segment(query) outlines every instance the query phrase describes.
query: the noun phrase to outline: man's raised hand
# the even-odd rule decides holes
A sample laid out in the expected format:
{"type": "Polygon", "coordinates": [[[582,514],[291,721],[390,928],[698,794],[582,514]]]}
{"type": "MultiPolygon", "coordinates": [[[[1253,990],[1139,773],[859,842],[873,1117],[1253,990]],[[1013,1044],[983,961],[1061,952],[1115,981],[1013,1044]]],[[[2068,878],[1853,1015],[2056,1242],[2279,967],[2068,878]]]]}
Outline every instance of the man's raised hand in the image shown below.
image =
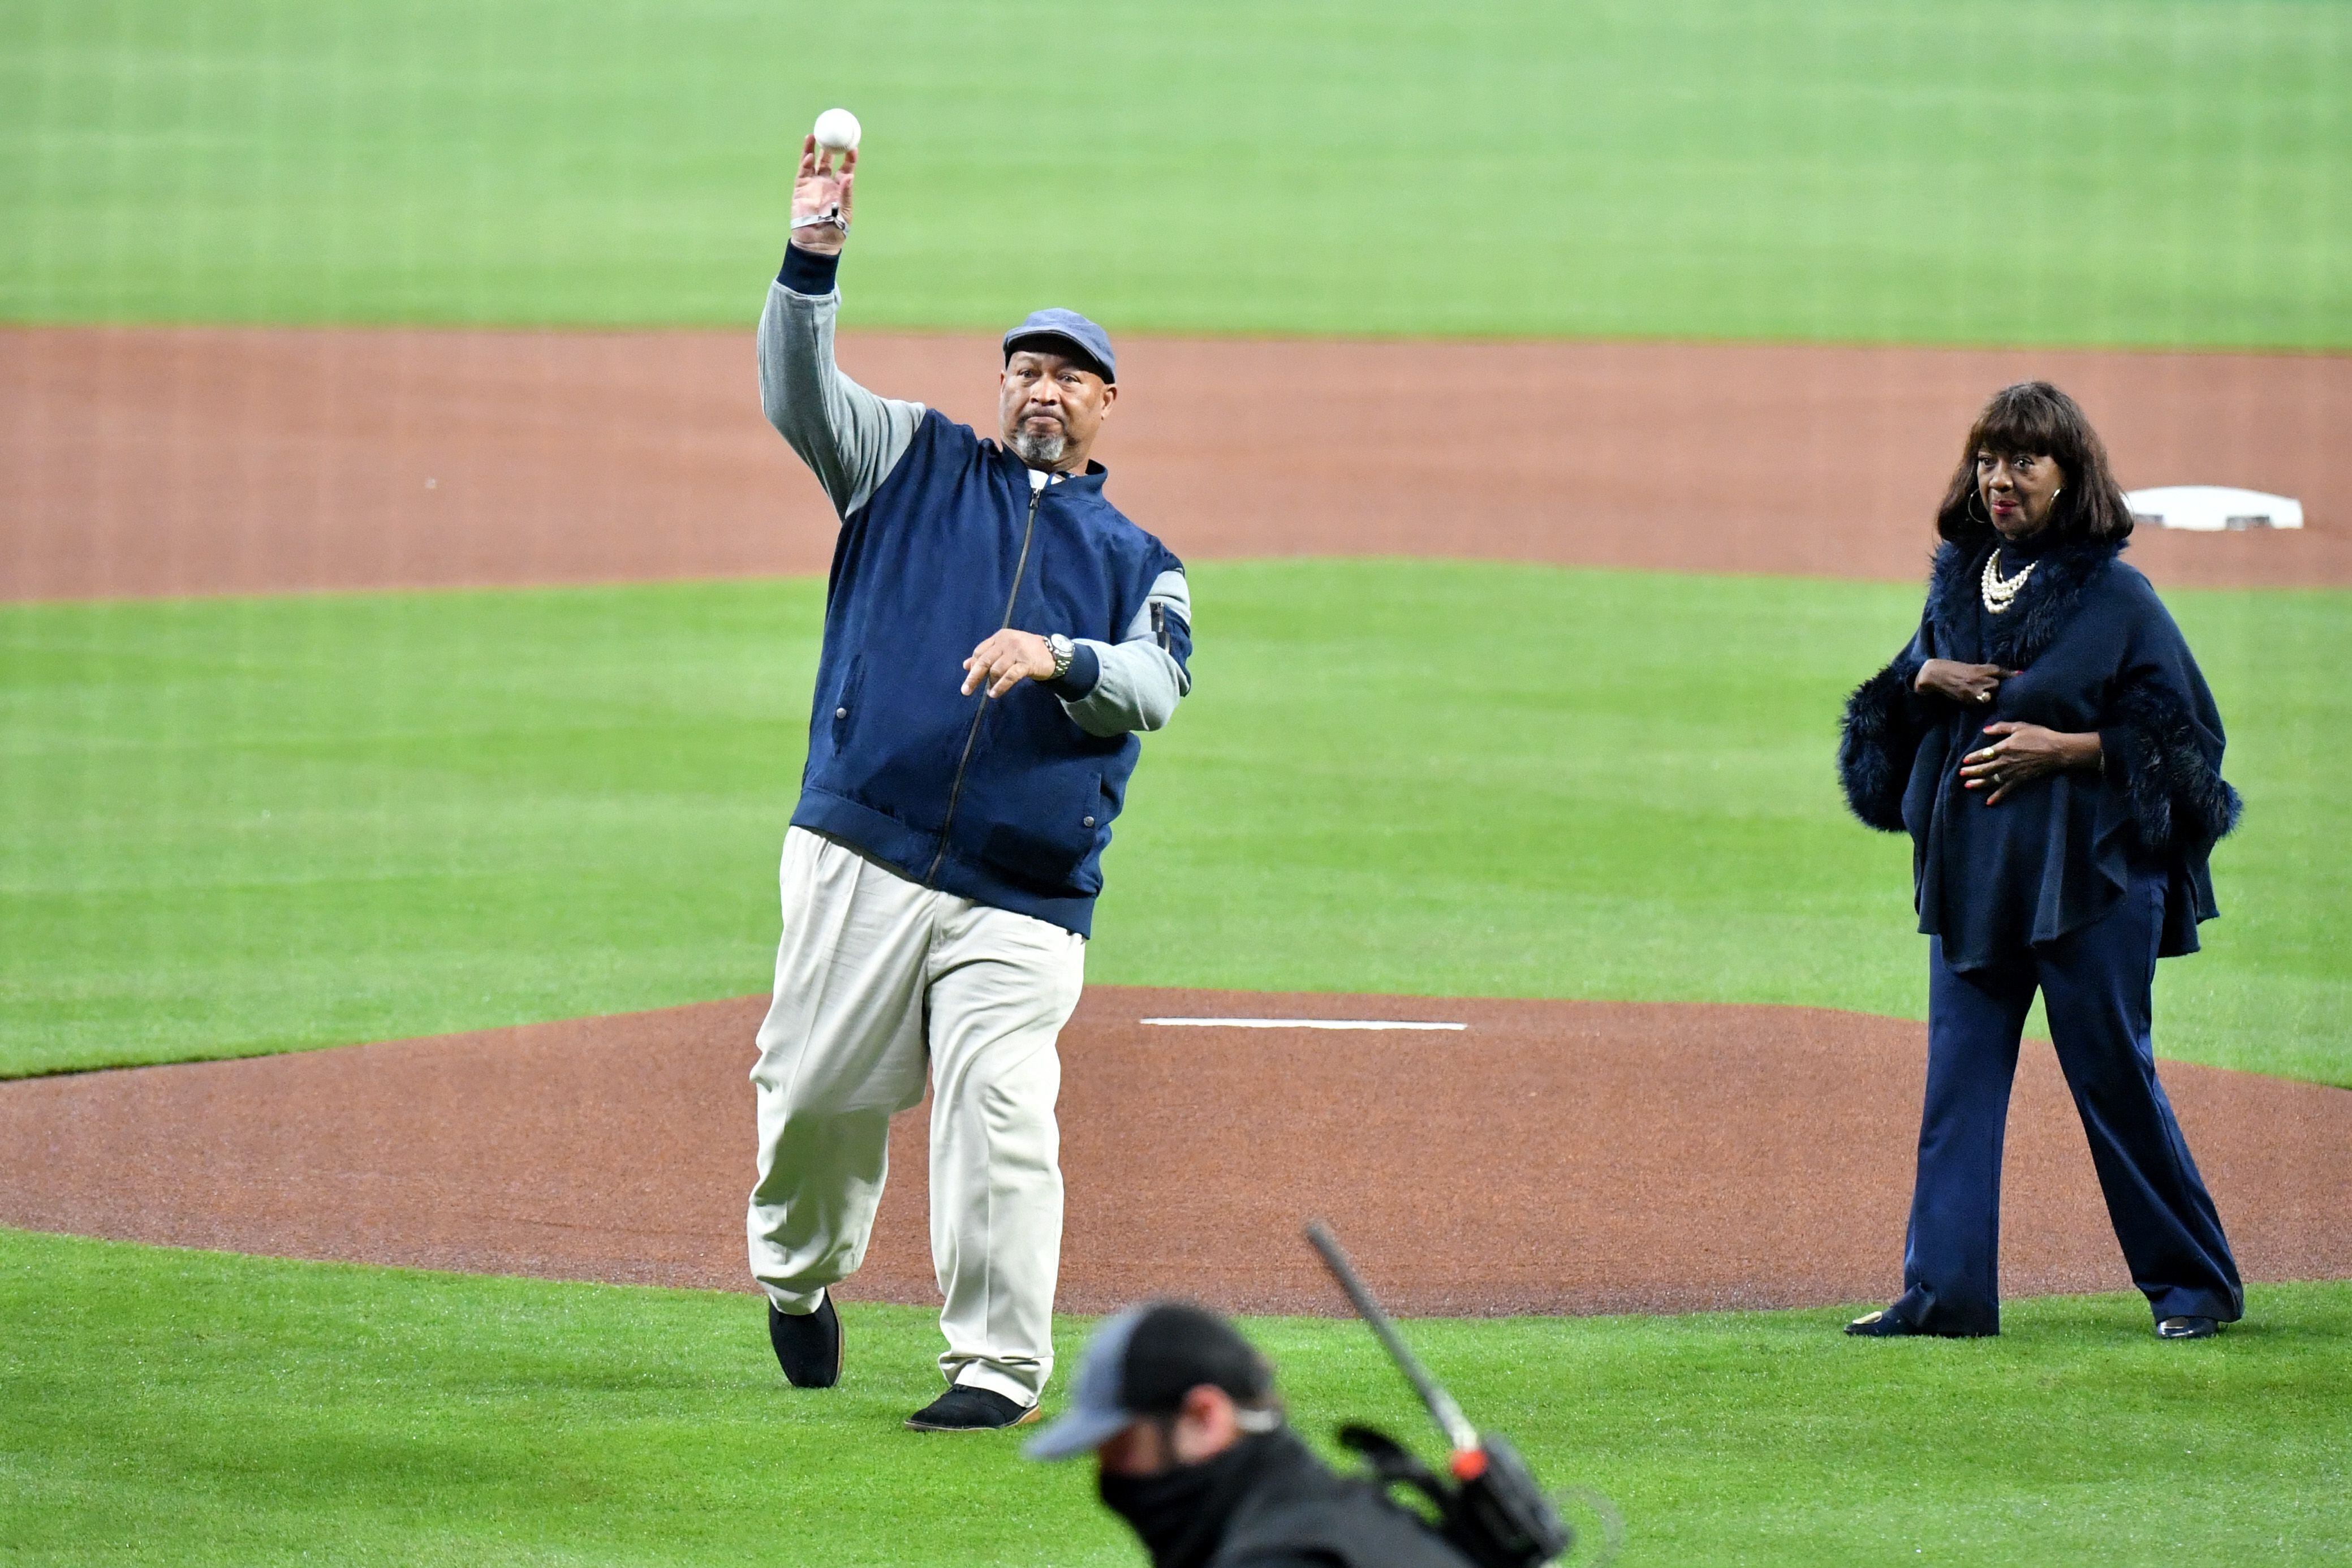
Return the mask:
{"type": "Polygon", "coordinates": [[[805,137],[793,193],[791,243],[802,250],[819,255],[839,255],[844,246],[852,208],[854,174],[858,154],[854,148],[839,153],[820,149],[813,133],[805,137]],[[836,217],[840,223],[806,221],[824,217],[836,217]]]}

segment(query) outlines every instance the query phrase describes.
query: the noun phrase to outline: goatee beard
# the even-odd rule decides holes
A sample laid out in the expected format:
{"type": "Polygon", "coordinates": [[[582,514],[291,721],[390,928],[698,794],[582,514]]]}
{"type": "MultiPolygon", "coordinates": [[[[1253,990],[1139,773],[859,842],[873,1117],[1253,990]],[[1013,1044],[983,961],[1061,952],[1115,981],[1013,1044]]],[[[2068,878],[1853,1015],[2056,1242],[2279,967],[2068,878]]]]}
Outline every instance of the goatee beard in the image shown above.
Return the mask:
{"type": "Polygon", "coordinates": [[[1051,468],[1061,460],[1066,447],[1066,437],[1060,434],[1045,437],[1033,437],[1024,430],[1017,430],[1012,437],[1012,447],[1028,465],[1051,468]]]}

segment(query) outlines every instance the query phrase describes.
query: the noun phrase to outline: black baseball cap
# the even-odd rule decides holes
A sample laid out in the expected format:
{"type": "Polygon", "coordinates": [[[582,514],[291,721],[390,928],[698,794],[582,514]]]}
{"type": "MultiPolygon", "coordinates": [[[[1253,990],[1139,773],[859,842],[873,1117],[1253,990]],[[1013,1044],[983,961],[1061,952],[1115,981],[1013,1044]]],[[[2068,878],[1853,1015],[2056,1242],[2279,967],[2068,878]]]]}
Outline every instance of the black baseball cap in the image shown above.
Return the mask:
{"type": "Polygon", "coordinates": [[[1273,1370],[1250,1342],[1221,1317],[1189,1302],[1157,1301],[1130,1308],[1101,1325],[1090,1341],[1074,1381],[1071,1406],[1024,1447],[1025,1456],[1035,1460],[1063,1459],[1097,1448],[1140,1418],[1175,1414],[1189,1390],[1205,1384],[1219,1387],[1241,1405],[1264,1405],[1273,1389],[1273,1370]]]}
{"type": "Polygon", "coordinates": [[[1108,384],[1116,384],[1116,357],[1105,329],[1076,312],[1061,307],[1036,310],[1004,336],[1003,348],[1006,360],[1019,348],[1051,350],[1079,361],[1108,384]]]}

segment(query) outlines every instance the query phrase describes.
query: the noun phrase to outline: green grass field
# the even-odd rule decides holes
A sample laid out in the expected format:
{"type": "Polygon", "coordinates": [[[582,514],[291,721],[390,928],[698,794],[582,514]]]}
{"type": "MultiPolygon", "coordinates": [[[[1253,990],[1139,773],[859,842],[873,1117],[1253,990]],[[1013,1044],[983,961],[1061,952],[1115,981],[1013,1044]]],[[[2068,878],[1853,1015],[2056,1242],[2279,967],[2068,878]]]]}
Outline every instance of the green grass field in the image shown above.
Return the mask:
{"type": "MultiPolygon", "coordinates": [[[[0,841],[0,1074],[282,1049],[646,1007],[765,990],[777,924],[772,865],[798,784],[822,585],[806,580],[601,589],[0,608],[0,808],[17,827],[0,841]]],[[[1201,567],[1197,691],[1147,753],[1114,847],[1088,969],[1097,984],[1806,1003],[1915,1016],[1924,1005],[1923,941],[1912,932],[1907,840],[1868,833],[1844,815],[1831,761],[1842,695],[1908,636],[1916,589],[1417,562],[1288,562],[1201,567]]],[[[2158,1045],[2168,1055],[2352,1085],[2351,888],[2338,873],[2352,699],[2330,673],[2352,659],[2346,594],[2179,594],[2174,598],[2236,736],[2228,771],[2251,802],[2245,826],[2216,859],[2225,918],[2206,927],[2207,952],[2162,966],[2158,1045]]]]}
{"type": "MultiPolygon", "coordinates": [[[[794,1394],[776,1376],[751,1296],[570,1285],[280,1262],[0,1232],[0,1556],[11,1563],[1134,1563],[1139,1554],[1093,1500],[1091,1466],[1029,1466],[1007,1437],[921,1437],[897,1423],[937,1389],[930,1312],[852,1304],[844,1314],[853,1361],[840,1390],[794,1394]]],[[[1840,1311],[1408,1324],[1414,1344],[1482,1422],[1517,1440],[1548,1483],[1597,1489],[1624,1515],[1624,1564],[2344,1562],[2352,1535],[2352,1284],[2256,1287],[2249,1321],[2210,1344],[2159,1344],[2136,1295],[2012,1302],[1999,1341],[1860,1343],[1835,1332],[1840,1311]]],[[[1247,1325],[1276,1362],[1298,1427],[1320,1440],[1342,1419],[1368,1419],[1433,1451],[1425,1420],[1366,1331],[1349,1322],[1274,1319],[1247,1325]]],[[[1087,1325],[1066,1319],[1056,1338],[1066,1368],[1087,1325]]]]}
{"type": "Polygon", "coordinates": [[[1214,333],[1577,334],[2337,348],[2352,336],[2352,9],[2328,0],[1878,0],[1511,3],[1452,7],[1153,0],[1047,16],[1005,0],[793,6],[727,0],[388,0],[362,7],[268,0],[16,0],[0,23],[0,320],[739,323],[781,247],[789,157],[817,109],[844,101],[867,121],[853,321],[982,328],[1019,319],[1047,293],[1129,329],[1214,333]]]}

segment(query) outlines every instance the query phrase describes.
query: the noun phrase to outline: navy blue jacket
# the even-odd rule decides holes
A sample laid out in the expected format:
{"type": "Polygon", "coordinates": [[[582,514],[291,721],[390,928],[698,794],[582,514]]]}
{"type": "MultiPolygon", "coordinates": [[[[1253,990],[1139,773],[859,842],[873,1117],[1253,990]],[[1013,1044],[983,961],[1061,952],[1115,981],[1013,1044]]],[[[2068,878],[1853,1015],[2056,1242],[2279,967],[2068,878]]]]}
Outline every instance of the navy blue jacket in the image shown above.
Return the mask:
{"type": "Polygon", "coordinates": [[[1960,971],[1984,967],[2024,947],[2050,942],[2098,919],[2123,895],[2134,868],[2161,872],[2168,886],[2160,955],[2196,952],[2198,923],[2217,914],[2209,866],[2210,848],[2238,820],[2239,796],[2220,776],[2225,735],[2210,693],[2182,636],[2144,575],[2116,557],[2120,544],[2062,543],[2039,552],[2001,545],[2003,573],[2036,559],[2035,571],[2009,611],[1996,616],[1983,608],[1979,576],[1996,542],[1988,529],[1984,539],[1939,548],[1921,625],[1908,646],[1849,699],[1839,762],[1849,805],[1869,826],[1912,836],[1918,930],[1941,937],[1947,963],[1960,971]],[[2101,771],[2059,773],[2027,782],[1992,807],[1958,778],[1963,758],[1984,744],[1983,727],[2003,720],[2101,736],[2101,771]],[[1996,665],[2022,672],[2002,682],[1992,703],[1972,708],[1913,689],[1919,668],[1929,658],[1996,665]]]}
{"type": "Polygon", "coordinates": [[[803,787],[792,823],[841,840],[918,882],[1089,935],[1103,856],[1141,750],[1134,730],[1162,722],[1189,681],[1190,631],[1181,562],[1105,499],[1101,465],[1036,489],[1027,464],[936,411],[874,398],[830,369],[831,299],[786,298],[778,287],[762,333],[763,385],[772,383],[771,415],[808,457],[845,510],[832,565],[803,787]],[[1069,676],[1054,686],[1024,680],[1000,699],[961,694],[962,660],[986,637],[1005,626],[1085,639],[1069,676]],[[803,427],[793,429],[785,359],[793,374],[837,377],[823,393],[865,400],[836,408],[831,427],[811,431],[805,416],[815,389],[799,392],[803,427]],[[822,458],[879,442],[865,470],[872,487],[827,471],[822,458]],[[1162,679],[1159,706],[1127,688],[1162,679]],[[771,366],[770,325],[779,344],[771,366]]]}

